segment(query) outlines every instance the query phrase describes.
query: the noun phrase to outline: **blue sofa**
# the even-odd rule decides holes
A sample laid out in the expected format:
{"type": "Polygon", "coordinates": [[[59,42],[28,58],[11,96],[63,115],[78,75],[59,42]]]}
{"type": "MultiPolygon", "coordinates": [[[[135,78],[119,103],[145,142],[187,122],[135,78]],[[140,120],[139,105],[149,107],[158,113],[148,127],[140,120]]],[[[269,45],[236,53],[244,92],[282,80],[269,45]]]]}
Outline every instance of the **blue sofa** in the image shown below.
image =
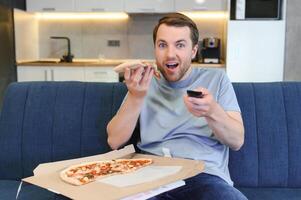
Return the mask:
{"type": "MultiPolygon", "coordinates": [[[[0,119],[0,200],[7,200],[15,199],[20,180],[24,177],[31,176],[34,168],[40,163],[80,157],[103,153],[110,151],[107,141],[106,130],[107,123],[114,115],[118,109],[126,92],[126,86],[122,83],[93,83],[71,82],[29,82],[25,83],[13,83],[8,87],[5,97],[0,119]]],[[[233,83],[241,109],[245,127],[245,143],[241,150],[236,152],[231,151],[229,164],[231,175],[236,187],[244,193],[249,199],[280,200],[301,199],[301,83],[295,82],[281,82],[277,83],[233,83]]],[[[24,183],[18,199],[65,199],[63,197],[36,186],[24,183]]],[[[136,143],[139,135],[138,128],[129,143],[136,143]]]]}

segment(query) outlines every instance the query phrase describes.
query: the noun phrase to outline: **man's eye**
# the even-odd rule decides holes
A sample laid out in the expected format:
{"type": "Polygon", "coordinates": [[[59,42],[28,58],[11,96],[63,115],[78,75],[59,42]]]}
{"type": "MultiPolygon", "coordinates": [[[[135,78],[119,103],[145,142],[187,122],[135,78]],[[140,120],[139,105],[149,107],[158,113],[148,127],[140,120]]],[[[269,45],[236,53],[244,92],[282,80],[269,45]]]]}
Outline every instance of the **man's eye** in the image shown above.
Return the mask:
{"type": "Polygon", "coordinates": [[[166,47],[166,44],[163,43],[159,43],[158,46],[159,48],[163,48],[166,47]]]}
{"type": "Polygon", "coordinates": [[[185,44],[179,43],[175,46],[177,46],[177,48],[184,48],[185,46],[185,44]]]}

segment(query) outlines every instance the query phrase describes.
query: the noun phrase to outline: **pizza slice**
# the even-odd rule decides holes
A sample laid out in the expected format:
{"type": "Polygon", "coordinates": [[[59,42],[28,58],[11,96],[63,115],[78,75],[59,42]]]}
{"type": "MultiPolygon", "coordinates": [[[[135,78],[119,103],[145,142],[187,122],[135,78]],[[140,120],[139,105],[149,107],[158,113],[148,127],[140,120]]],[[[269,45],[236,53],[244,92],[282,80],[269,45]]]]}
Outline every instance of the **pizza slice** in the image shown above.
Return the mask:
{"type": "Polygon", "coordinates": [[[125,62],[119,65],[114,68],[114,71],[118,73],[122,73],[124,72],[126,68],[135,69],[137,69],[139,67],[147,67],[149,65],[154,69],[154,73],[155,77],[158,77],[156,78],[160,79],[160,73],[158,69],[157,70],[157,65],[155,64],[148,64],[143,62],[139,60],[133,60],[135,61],[131,61],[125,62]]]}

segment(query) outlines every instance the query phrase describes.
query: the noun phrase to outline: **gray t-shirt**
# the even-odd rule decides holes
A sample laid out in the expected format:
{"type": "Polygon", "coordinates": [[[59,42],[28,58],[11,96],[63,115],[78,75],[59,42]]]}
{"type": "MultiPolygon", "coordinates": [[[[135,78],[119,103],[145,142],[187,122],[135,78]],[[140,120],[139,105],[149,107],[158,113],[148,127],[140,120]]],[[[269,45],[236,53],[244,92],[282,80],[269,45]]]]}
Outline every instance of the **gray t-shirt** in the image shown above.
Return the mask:
{"type": "Polygon", "coordinates": [[[183,96],[188,89],[192,90],[198,87],[203,87],[208,89],[216,100],[222,107],[226,111],[236,111],[240,112],[235,93],[231,83],[225,74],[222,70],[210,69],[194,68],[189,76],[184,80],[176,82],[167,82],[164,77],[159,80],[153,79],[144,102],[140,116],[140,124],[141,140],[137,146],[142,150],[157,155],[164,155],[161,148],[168,148],[173,157],[201,160],[205,161],[205,173],[212,174],[221,177],[231,185],[234,185],[230,177],[228,168],[229,148],[221,143],[215,138],[204,117],[199,118],[192,115],[187,109],[183,100],[183,96]]]}

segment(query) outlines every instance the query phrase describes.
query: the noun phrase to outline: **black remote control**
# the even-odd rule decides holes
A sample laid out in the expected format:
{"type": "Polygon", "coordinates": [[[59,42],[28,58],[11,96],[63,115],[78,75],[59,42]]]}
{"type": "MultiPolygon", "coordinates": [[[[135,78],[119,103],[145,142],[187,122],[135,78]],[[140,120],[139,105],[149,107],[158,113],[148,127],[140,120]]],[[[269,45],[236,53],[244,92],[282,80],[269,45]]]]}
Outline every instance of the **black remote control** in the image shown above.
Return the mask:
{"type": "Polygon", "coordinates": [[[190,97],[198,98],[202,98],[203,97],[203,93],[199,91],[189,90],[187,90],[187,95],[190,97]]]}

